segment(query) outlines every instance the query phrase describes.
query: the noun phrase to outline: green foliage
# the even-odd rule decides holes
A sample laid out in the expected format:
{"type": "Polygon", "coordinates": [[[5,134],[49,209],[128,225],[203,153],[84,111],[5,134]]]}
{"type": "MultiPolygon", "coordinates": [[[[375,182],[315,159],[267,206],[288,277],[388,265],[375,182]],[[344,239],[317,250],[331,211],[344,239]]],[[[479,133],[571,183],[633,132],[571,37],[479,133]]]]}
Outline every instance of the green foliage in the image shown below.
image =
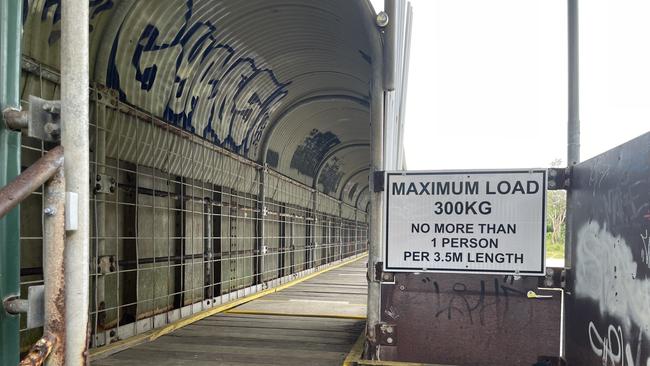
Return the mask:
{"type": "Polygon", "coordinates": [[[551,233],[547,233],[546,238],[546,257],[549,258],[563,259],[565,254],[564,236],[560,241],[551,241],[551,233]]]}
{"type": "MultiPolygon", "coordinates": [[[[559,190],[547,191],[546,228],[547,226],[546,241],[546,254],[547,258],[564,258],[564,253],[566,226],[566,192],[559,190]]],[[[561,160],[556,159],[550,166],[561,166],[561,160]]]]}

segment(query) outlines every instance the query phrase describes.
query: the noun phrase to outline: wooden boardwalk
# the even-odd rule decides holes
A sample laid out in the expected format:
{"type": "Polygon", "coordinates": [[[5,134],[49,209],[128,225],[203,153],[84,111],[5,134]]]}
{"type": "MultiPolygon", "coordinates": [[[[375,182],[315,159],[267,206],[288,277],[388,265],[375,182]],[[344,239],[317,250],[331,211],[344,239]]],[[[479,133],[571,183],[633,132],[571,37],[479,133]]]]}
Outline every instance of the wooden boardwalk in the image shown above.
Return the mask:
{"type": "Polygon", "coordinates": [[[276,293],[265,296],[242,305],[227,312],[211,316],[147,343],[142,344],[93,362],[95,366],[137,365],[141,366],[158,365],[340,365],[362,331],[365,323],[367,287],[366,278],[366,257],[344,266],[330,271],[276,293]]]}

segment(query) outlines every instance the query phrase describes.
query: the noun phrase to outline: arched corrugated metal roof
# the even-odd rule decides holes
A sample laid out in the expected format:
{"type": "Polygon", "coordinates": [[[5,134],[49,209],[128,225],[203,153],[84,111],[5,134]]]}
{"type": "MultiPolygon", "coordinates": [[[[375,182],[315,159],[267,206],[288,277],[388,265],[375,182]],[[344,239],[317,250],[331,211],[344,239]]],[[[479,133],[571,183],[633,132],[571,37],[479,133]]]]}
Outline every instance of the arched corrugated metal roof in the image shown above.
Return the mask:
{"type": "MultiPolygon", "coordinates": [[[[372,58],[370,38],[361,18],[372,16],[367,0],[245,0],[159,0],[155,1],[91,0],[91,80],[119,91],[121,100],[141,108],[174,125],[248,158],[262,162],[286,175],[338,198],[344,196],[346,202],[354,203],[368,182],[366,173],[358,174],[359,170],[369,166],[370,154],[367,146],[370,134],[369,100],[372,58]],[[335,150],[346,145],[354,146],[347,149],[335,150]]],[[[58,69],[60,2],[56,0],[26,0],[24,54],[58,69]]]]}

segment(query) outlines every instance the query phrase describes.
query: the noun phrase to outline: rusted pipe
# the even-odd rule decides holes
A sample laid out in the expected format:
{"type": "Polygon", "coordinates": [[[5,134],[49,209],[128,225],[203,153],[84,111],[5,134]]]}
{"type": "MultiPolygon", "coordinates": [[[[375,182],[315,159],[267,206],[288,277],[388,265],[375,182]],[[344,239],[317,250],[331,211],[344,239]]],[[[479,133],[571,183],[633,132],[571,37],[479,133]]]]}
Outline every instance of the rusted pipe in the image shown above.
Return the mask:
{"type": "MultiPolygon", "coordinates": [[[[44,207],[43,246],[44,301],[44,333],[54,335],[57,339],[62,340],[66,339],[65,320],[65,305],[64,300],[65,296],[64,259],[65,235],[65,178],[63,169],[58,169],[54,175],[47,183],[45,187],[44,207]]],[[[64,366],[65,346],[64,342],[58,342],[53,346],[51,355],[46,362],[46,366],[64,366]]]]}
{"type": "Polygon", "coordinates": [[[2,112],[6,127],[13,130],[20,130],[28,128],[29,122],[29,111],[21,111],[17,109],[11,108],[7,108],[2,112]]]}
{"type": "Polygon", "coordinates": [[[34,344],[27,355],[20,362],[19,366],[41,366],[48,357],[52,350],[59,342],[55,336],[46,332],[42,338],[38,340],[36,344],[34,344]]]}
{"type": "Polygon", "coordinates": [[[63,148],[59,146],[50,151],[22,173],[13,181],[0,190],[0,219],[2,218],[23,200],[36,190],[55,174],[58,169],[63,166],[63,148]]]}

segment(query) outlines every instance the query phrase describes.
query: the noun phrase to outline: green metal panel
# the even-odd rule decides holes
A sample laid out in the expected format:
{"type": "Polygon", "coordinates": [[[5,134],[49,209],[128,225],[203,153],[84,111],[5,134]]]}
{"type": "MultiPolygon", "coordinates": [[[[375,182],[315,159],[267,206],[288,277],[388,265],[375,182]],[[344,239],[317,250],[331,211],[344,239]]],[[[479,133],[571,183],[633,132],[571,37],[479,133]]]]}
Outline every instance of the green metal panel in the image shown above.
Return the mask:
{"type": "MultiPolygon", "coordinates": [[[[0,107],[3,111],[6,107],[19,107],[20,48],[21,38],[22,1],[16,0],[1,0],[0,5],[0,107]]],[[[19,210],[17,207],[0,221],[0,301],[19,294],[20,259],[19,236],[19,210]]],[[[4,186],[20,173],[20,134],[3,129],[4,123],[0,123],[0,186],[4,186]]],[[[6,313],[3,307],[0,311],[0,365],[16,365],[19,360],[19,317],[6,313]]]]}

